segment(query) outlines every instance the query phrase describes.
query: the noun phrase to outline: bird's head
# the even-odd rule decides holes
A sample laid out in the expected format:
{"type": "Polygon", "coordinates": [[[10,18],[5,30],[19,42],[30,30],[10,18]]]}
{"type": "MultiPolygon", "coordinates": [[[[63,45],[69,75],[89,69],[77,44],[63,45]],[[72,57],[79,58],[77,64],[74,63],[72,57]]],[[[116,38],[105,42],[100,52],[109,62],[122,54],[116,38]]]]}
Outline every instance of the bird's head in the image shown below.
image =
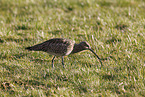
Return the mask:
{"type": "Polygon", "coordinates": [[[83,40],[80,44],[83,49],[86,50],[90,49],[91,48],[88,42],[84,41],[83,40]]]}

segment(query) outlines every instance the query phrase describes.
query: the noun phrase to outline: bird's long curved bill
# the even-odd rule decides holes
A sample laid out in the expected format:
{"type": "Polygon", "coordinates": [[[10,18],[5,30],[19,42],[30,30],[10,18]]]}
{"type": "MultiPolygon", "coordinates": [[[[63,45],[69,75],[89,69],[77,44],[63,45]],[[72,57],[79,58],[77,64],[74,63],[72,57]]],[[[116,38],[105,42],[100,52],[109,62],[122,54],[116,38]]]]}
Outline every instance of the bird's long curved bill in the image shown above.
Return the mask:
{"type": "Polygon", "coordinates": [[[91,48],[89,49],[92,53],[96,54],[95,55],[99,60],[101,64],[101,68],[103,65],[101,59],[91,48]]]}

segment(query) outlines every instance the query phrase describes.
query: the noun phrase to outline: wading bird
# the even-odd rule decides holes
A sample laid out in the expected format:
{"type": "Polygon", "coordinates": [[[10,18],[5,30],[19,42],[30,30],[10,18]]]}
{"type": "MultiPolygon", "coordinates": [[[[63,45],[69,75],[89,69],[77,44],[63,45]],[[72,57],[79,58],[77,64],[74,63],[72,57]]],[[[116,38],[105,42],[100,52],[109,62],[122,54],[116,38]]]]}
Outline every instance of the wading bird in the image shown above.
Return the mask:
{"type": "Polygon", "coordinates": [[[62,64],[65,69],[64,62],[64,56],[71,54],[72,54],[85,50],[89,50],[93,53],[95,54],[95,55],[99,60],[101,64],[102,67],[102,62],[98,55],[93,51],[88,43],[89,42],[83,41],[78,44],[77,44],[73,41],[68,39],[62,38],[55,38],[48,40],[42,43],[29,47],[25,48],[28,50],[33,51],[43,51],[55,56],[53,57],[52,62],[52,67],[54,67],[54,60],[56,56],[62,56],[62,64]]]}

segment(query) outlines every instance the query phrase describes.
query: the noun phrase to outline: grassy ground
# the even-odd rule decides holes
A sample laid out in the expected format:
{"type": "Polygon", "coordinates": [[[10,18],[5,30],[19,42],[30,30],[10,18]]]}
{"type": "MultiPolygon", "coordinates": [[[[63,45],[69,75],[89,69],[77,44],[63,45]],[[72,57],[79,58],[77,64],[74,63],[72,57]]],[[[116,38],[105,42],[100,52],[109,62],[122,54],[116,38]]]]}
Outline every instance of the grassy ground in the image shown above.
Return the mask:
{"type": "Polygon", "coordinates": [[[20,96],[42,97],[49,96],[75,96],[79,97],[83,96],[87,97],[94,96],[110,96],[145,97],[145,47],[145,0],[0,0],[0,93],[1,97],[20,96]],[[55,67],[53,70],[50,63],[53,56],[42,52],[30,52],[24,49],[24,48],[44,41],[55,37],[59,37],[68,38],[74,40],[78,43],[81,41],[87,41],[98,55],[102,58],[113,56],[109,60],[103,61],[104,65],[102,68],[98,68],[100,64],[95,56],[91,52],[87,51],[72,55],[66,56],[64,61],[67,69],[63,69],[61,62],[61,58],[59,57],[55,59],[55,67]]]}

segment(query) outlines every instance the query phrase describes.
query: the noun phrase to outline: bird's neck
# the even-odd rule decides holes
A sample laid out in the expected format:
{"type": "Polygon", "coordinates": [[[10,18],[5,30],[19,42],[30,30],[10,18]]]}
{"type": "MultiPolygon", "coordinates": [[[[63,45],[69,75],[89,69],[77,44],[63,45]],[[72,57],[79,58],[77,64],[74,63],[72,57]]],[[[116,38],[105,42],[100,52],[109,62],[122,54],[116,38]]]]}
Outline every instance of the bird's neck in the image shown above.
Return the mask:
{"type": "Polygon", "coordinates": [[[79,52],[85,50],[85,48],[84,50],[80,44],[75,44],[71,53],[71,54],[79,52]]]}

